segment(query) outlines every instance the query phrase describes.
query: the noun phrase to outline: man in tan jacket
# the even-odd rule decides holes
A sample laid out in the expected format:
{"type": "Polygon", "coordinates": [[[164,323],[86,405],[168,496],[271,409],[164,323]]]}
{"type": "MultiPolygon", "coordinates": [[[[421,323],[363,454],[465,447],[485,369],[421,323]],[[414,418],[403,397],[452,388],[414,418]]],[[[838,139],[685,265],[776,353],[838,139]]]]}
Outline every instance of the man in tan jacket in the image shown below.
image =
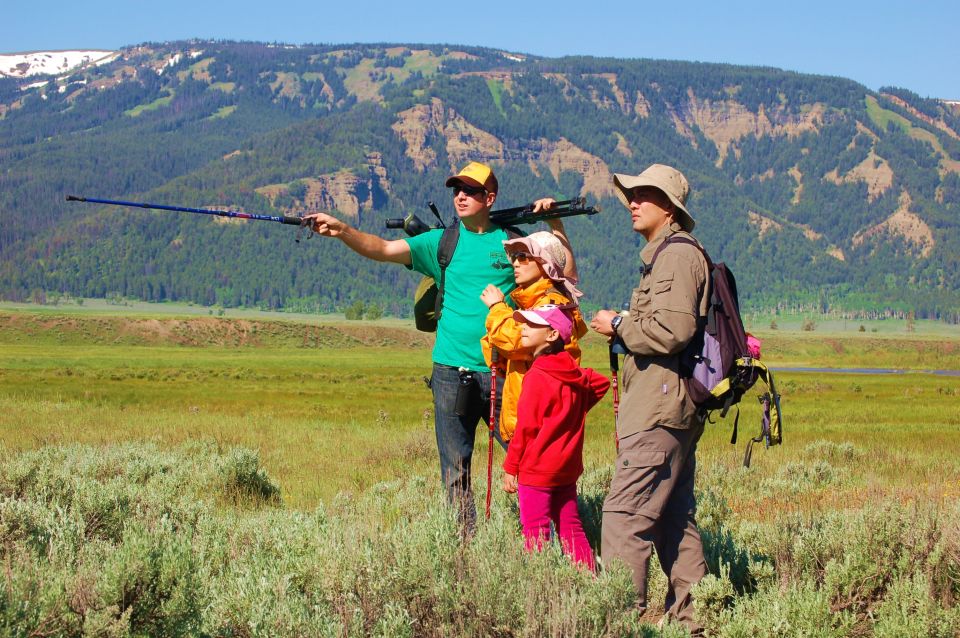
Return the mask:
{"type": "Polygon", "coordinates": [[[679,371],[680,355],[698,330],[698,317],[706,315],[708,268],[704,255],[694,246],[684,243],[669,244],[654,258],[654,254],[668,236],[676,235],[689,238],[695,223],[685,206],[689,192],[687,180],[677,169],[656,163],[637,176],[615,174],[614,183],[618,195],[630,212],[634,231],[643,235],[648,242],[639,255],[645,266],[638,287],[633,291],[628,315],[622,316],[611,310],[598,311],[590,326],[603,335],[620,338],[629,351],[623,366],[623,395],[617,428],[619,447],[612,485],[603,507],[601,555],[605,564],[618,557],[632,568],[641,614],[647,607],[646,584],[651,549],[655,547],[662,568],[670,581],[665,606],[668,617],[681,622],[697,634],[700,629],[694,619],[690,590],[707,572],[702,546],[695,519],[694,477],[696,444],[703,431],[703,419],[687,392],[679,371]]]}

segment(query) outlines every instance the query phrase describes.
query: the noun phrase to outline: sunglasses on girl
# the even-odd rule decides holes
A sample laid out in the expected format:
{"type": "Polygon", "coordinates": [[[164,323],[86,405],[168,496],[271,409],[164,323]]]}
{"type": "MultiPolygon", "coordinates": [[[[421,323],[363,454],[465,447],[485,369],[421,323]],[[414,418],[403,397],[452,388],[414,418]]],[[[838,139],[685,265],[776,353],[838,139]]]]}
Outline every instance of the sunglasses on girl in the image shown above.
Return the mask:
{"type": "Polygon", "coordinates": [[[525,252],[519,251],[517,252],[513,252],[508,255],[510,262],[513,263],[526,264],[531,261],[539,263],[537,258],[525,252]]]}

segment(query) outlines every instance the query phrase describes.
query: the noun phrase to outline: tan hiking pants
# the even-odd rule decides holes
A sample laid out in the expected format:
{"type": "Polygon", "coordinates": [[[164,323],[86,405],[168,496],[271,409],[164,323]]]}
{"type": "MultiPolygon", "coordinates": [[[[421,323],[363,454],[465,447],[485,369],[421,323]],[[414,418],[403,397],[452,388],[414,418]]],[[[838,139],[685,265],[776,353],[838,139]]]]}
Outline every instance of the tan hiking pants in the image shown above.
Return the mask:
{"type": "Polygon", "coordinates": [[[707,573],[700,536],[696,526],[694,487],[696,445],[703,431],[702,422],[687,431],[659,426],[621,439],[613,480],[603,508],[601,553],[604,564],[620,558],[632,569],[634,582],[638,592],[638,609],[645,610],[647,606],[647,575],[652,548],[656,548],[661,567],[670,581],[665,606],[668,617],[675,619],[693,630],[700,629],[694,618],[689,589],[707,573]]]}

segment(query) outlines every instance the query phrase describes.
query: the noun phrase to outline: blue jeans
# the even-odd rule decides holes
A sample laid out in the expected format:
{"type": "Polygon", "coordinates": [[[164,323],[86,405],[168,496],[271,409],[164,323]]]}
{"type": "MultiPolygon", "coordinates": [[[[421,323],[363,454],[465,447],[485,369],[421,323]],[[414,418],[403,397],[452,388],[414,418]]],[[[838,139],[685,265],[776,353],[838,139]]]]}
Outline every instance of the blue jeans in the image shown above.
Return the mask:
{"type": "MultiPolygon", "coordinates": [[[[471,464],[477,425],[481,418],[489,427],[490,401],[490,372],[472,372],[475,382],[470,388],[462,415],[456,415],[457,396],[460,386],[460,373],[458,368],[434,363],[431,381],[434,403],[435,428],[440,462],[441,477],[446,488],[448,501],[458,509],[458,521],[465,530],[472,531],[476,522],[476,512],[471,484],[471,464]]],[[[507,448],[500,437],[499,428],[495,428],[495,438],[502,448],[507,448]]],[[[496,415],[499,416],[501,395],[498,390],[496,397],[496,415]]],[[[502,387],[502,378],[498,378],[498,388],[502,387]]]]}

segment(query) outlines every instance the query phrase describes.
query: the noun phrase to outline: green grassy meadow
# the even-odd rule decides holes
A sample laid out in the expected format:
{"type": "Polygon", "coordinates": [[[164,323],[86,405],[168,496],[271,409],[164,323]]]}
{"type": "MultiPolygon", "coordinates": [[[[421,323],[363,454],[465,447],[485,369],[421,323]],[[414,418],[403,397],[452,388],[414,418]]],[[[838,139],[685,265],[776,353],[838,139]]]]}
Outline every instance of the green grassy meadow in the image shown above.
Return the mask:
{"type": "MultiPolygon", "coordinates": [[[[8,580],[0,624],[5,635],[42,635],[45,621],[62,635],[143,635],[662,635],[651,625],[629,614],[630,578],[615,566],[597,580],[576,573],[557,551],[537,558],[522,554],[513,499],[496,492],[493,517],[477,534],[504,559],[496,564],[477,547],[461,548],[440,494],[430,394],[425,384],[431,339],[397,320],[370,322],[151,314],[87,308],[80,310],[7,308],[0,311],[0,497],[0,530],[7,565],[21,565],[23,579],[8,580]],[[184,572],[168,588],[200,596],[218,615],[187,605],[175,612],[161,590],[152,608],[114,602],[131,575],[118,565],[109,583],[88,572],[104,542],[136,556],[176,556],[184,572]],[[61,517],[78,516],[79,537],[64,540],[60,557],[50,555],[64,525],[45,518],[57,502],[61,517]],[[189,530],[188,545],[163,546],[149,533],[168,525],[189,530]],[[266,580],[274,593],[257,590],[258,612],[242,607],[242,588],[266,580]],[[102,538],[99,526],[119,509],[132,518],[102,538]],[[221,559],[224,551],[250,560],[249,574],[221,559]],[[552,620],[535,620],[533,600],[552,606],[552,620]],[[517,597],[498,593],[497,580],[518,583],[517,597]],[[101,605],[78,614],[79,592],[101,605]],[[104,499],[81,498],[63,486],[75,484],[104,499]],[[144,475],[137,492],[119,477],[144,475]],[[26,600],[42,611],[34,617],[22,610],[26,600]],[[184,576],[199,570],[207,575],[200,584],[184,576]],[[320,541],[341,548],[335,558],[320,541]],[[398,572],[376,577],[384,564],[398,572]]],[[[852,333],[756,329],[771,367],[888,367],[911,371],[892,375],[777,372],[785,421],[783,446],[754,450],[752,467],[742,468],[745,441],[759,429],[759,407],[752,397],[742,402],[738,445],[730,446],[731,419],[709,425],[698,450],[699,514],[712,575],[698,587],[705,623],[714,635],[956,635],[960,630],[960,454],[960,378],[921,372],[960,369],[960,332],[917,330],[852,333]]],[[[582,494],[585,520],[593,539],[614,453],[610,395],[589,415],[582,494]]],[[[607,365],[606,345],[593,335],[584,341],[584,364],[604,371],[607,365]]],[[[480,426],[474,475],[478,499],[485,493],[486,431],[480,426]]],[[[653,584],[653,603],[664,588],[662,579],[653,584]]]]}
{"type": "MultiPolygon", "coordinates": [[[[243,319],[154,317],[142,315],[10,312],[0,315],[0,442],[14,450],[74,442],[94,444],[148,440],[171,446],[196,439],[259,450],[270,473],[278,478],[287,505],[308,508],[343,491],[363,490],[378,482],[416,473],[433,475],[436,471],[431,395],[422,378],[430,373],[429,337],[388,320],[381,325],[341,321],[320,325],[243,319]]],[[[960,379],[926,374],[864,375],[783,372],[777,375],[786,413],[786,446],[757,457],[757,471],[780,464],[811,440],[849,441],[869,451],[929,447],[929,436],[960,445],[948,426],[957,426],[960,379]]],[[[960,338],[861,335],[829,338],[788,332],[760,334],[771,366],[960,369],[960,338]]],[[[585,461],[599,465],[611,460],[613,436],[612,405],[610,395],[590,415],[585,461]]],[[[712,462],[737,463],[743,447],[726,444],[732,426],[721,421],[707,430],[701,454],[712,462]]],[[[608,363],[603,342],[591,334],[585,341],[584,365],[605,371],[608,363]]],[[[760,409],[752,404],[742,406],[741,438],[757,427],[760,409]]],[[[879,481],[894,486],[897,471],[879,481]]]]}

